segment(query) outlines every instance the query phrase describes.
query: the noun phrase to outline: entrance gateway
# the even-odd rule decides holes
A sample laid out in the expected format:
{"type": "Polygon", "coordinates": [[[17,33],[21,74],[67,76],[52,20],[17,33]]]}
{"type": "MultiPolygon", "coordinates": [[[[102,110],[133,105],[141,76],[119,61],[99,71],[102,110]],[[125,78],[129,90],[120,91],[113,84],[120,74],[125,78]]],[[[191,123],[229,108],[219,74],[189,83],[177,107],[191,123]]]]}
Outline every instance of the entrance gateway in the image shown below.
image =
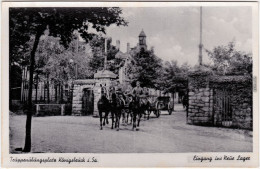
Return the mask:
{"type": "Polygon", "coordinates": [[[83,89],[82,106],[82,115],[93,115],[94,107],[94,96],[93,89],[92,89],[87,88],[83,89]]]}
{"type": "Polygon", "coordinates": [[[231,99],[231,95],[230,91],[224,88],[220,89],[214,89],[214,97],[213,101],[215,106],[213,108],[213,112],[219,115],[221,117],[217,118],[220,120],[213,122],[216,124],[214,125],[219,125],[227,127],[230,127],[232,124],[232,112],[231,99]]]}
{"type": "Polygon", "coordinates": [[[98,116],[98,114],[97,103],[101,96],[101,86],[99,85],[105,85],[109,87],[115,83],[117,79],[117,77],[113,72],[106,70],[102,70],[98,72],[94,75],[94,79],[87,79],[75,80],[73,83],[73,89],[72,110],[72,115],[79,115],[77,116],[89,115],[98,116]]]}

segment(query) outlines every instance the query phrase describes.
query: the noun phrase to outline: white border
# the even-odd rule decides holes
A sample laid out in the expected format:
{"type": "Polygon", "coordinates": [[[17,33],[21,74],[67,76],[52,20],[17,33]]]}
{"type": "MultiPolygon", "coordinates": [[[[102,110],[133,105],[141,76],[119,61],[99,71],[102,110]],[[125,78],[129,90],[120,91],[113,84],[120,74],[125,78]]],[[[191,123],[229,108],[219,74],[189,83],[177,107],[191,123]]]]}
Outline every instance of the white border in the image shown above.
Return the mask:
{"type": "Polygon", "coordinates": [[[25,163],[21,164],[15,163],[10,163],[9,144],[9,111],[8,107],[9,103],[8,94],[9,79],[8,74],[9,70],[8,65],[9,60],[8,56],[9,48],[9,28],[8,21],[9,13],[8,8],[11,7],[95,7],[99,6],[108,7],[114,6],[125,7],[166,7],[189,6],[252,6],[252,22],[253,36],[252,34],[253,42],[253,75],[259,78],[258,73],[258,6],[258,2],[3,2],[2,5],[2,78],[2,115],[1,113],[2,121],[2,150],[1,165],[5,167],[254,167],[258,166],[259,159],[258,126],[259,113],[258,112],[258,91],[253,93],[253,117],[254,115],[253,124],[253,153],[212,153],[208,152],[204,153],[162,153],[148,154],[150,153],[136,154],[133,153],[129,154],[87,154],[78,153],[76,154],[70,153],[26,154],[10,154],[14,157],[30,157],[32,156],[40,158],[53,157],[89,157],[93,156],[97,157],[100,161],[99,163],[73,163],[69,165],[66,163],[42,163],[41,165],[33,163],[25,163]],[[237,155],[250,156],[251,160],[247,162],[229,161],[214,162],[208,163],[200,163],[192,161],[194,155],[206,156],[225,155],[237,155]]]}

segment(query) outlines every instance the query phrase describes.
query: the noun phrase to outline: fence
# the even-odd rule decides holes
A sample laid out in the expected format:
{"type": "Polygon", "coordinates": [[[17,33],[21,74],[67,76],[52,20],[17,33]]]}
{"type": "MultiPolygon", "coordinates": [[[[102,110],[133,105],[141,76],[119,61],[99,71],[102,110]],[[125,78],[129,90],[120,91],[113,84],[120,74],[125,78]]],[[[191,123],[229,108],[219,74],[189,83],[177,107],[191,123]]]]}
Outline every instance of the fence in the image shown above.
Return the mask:
{"type": "MultiPolygon", "coordinates": [[[[47,101],[54,102],[61,102],[59,101],[65,102],[69,101],[70,97],[70,88],[61,87],[64,89],[60,90],[56,89],[52,86],[50,86],[49,89],[45,88],[41,88],[41,87],[36,90],[35,87],[32,91],[32,100],[35,101],[42,103],[46,103],[47,101]]],[[[21,97],[20,97],[22,102],[26,102],[28,100],[28,96],[29,90],[28,88],[24,88],[21,92],[21,97]]]]}
{"type": "Polygon", "coordinates": [[[214,105],[213,112],[217,115],[220,117],[214,118],[214,125],[220,125],[228,127],[232,126],[232,112],[231,97],[231,92],[224,88],[222,89],[215,89],[214,92],[214,102],[213,100],[214,105]]]}

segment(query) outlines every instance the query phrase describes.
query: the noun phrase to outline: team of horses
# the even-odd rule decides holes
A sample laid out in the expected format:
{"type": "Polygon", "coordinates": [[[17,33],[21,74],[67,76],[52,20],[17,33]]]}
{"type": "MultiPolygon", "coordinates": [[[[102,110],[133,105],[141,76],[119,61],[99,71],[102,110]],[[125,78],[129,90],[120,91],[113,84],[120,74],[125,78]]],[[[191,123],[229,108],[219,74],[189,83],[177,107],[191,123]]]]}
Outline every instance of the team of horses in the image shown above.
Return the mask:
{"type": "MultiPolygon", "coordinates": [[[[100,123],[100,129],[102,130],[104,125],[109,124],[108,117],[110,112],[111,113],[112,123],[111,129],[116,128],[118,132],[119,129],[121,116],[123,117],[123,122],[127,124],[128,124],[128,120],[130,116],[130,125],[132,122],[132,130],[137,130],[137,127],[139,127],[142,116],[146,114],[145,112],[147,112],[152,111],[149,109],[150,105],[150,104],[147,98],[142,98],[136,95],[128,94],[130,95],[125,95],[121,92],[116,92],[114,87],[113,89],[113,87],[108,91],[107,92],[106,87],[101,85],[101,97],[98,102],[97,105],[99,113],[100,123]]],[[[149,119],[149,117],[150,113],[147,113],[148,115],[147,119],[149,119]]]]}

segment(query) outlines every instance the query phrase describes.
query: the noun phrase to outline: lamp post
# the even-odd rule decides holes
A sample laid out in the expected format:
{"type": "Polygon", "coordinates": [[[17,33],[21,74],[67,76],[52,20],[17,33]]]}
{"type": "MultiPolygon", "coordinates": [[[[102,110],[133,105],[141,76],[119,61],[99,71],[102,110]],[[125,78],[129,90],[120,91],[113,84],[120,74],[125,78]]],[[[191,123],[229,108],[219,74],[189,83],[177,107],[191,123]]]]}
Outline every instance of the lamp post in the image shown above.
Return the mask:
{"type": "Polygon", "coordinates": [[[199,52],[199,64],[201,67],[202,63],[202,50],[203,46],[202,41],[202,5],[200,8],[200,37],[199,52]]]}
{"type": "Polygon", "coordinates": [[[74,68],[75,70],[75,78],[76,79],[72,80],[71,88],[70,97],[71,111],[72,114],[73,97],[73,93],[74,85],[74,80],[77,80],[78,76],[78,69],[77,62],[76,64],[72,58],[71,60],[70,58],[69,63],[75,66],[74,68]]]}
{"type": "Polygon", "coordinates": [[[108,69],[107,68],[107,37],[105,37],[105,53],[104,66],[104,70],[108,69]]]}

